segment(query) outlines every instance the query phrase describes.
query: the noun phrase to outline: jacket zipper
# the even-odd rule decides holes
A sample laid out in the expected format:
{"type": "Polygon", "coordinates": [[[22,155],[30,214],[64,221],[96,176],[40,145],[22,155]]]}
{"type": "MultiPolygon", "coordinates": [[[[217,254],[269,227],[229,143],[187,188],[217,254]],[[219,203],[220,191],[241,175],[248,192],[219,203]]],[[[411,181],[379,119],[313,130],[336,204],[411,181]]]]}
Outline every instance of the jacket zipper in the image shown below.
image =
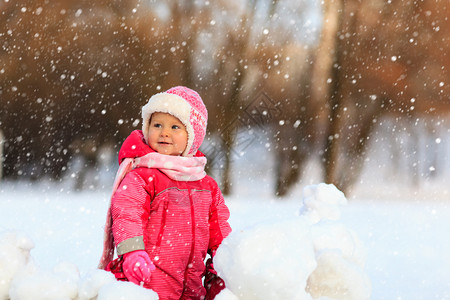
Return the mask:
{"type": "Polygon", "coordinates": [[[187,266],[184,273],[184,281],[183,285],[184,287],[181,299],[182,298],[185,292],[187,287],[186,285],[187,281],[187,277],[189,269],[193,267],[192,265],[194,256],[195,242],[196,238],[195,229],[195,223],[194,206],[191,189],[188,189],[190,205],[191,213],[191,218],[192,236],[192,240],[190,253],[187,266]]]}
{"type": "Polygon", "coordinates": [[[161,227],[158,235],[158,239],[156,245],[159,248],[162,242],[162,237],[163,235],[166,222],[166,219],[169,202],[167,201],[164,202],[163,215],[162,213],[161,227]]]}

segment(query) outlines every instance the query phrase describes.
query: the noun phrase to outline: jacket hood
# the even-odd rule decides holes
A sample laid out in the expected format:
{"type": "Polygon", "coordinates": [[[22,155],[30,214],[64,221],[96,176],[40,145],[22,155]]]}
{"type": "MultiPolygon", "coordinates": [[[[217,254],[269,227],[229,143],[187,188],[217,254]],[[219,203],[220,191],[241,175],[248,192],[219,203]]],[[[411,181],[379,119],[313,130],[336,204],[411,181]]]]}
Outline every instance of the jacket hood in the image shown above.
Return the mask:
{"type": "MultiPolygon", "coordinates": [[[[156,152],[146,142],[142,130],[134,130],[125,140],[120,148],[118,158],[119,164],[126,158],[134,158],[141,157],[147,154],[152,152],[156,152]]],[[[193,157],[204,157],[205,155],[198,150],[193,157]]]]}

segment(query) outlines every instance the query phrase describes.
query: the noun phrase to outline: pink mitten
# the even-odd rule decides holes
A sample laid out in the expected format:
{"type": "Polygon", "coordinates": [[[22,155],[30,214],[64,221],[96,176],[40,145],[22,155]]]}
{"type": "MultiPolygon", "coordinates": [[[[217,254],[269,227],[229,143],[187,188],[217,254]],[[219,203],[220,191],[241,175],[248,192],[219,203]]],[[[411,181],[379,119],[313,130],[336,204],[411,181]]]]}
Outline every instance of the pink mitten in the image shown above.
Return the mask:
{"type": "Polygon", "coordinates": [[[149,283],[150,281],[152,271],[155,270],[155,267],[146,251],[142,250],[138,250],[136,251],[130,252],[123,255],[123,272],[127,279],[132,282],[138,285],[142,283],[149,283]]]}

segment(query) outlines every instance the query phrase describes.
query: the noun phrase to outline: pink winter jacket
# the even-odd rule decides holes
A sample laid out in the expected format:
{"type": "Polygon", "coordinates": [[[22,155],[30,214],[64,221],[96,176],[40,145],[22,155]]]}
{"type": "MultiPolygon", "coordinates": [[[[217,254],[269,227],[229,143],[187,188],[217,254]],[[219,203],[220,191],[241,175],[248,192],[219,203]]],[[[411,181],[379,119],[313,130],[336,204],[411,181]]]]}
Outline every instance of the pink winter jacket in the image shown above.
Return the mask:
{"type": "MultiPolygon", "coordinates": [[[[197,181],[174,181],[158,169],[150,168],[136,168],[127,174],[113,196],[111,204],[112,230],[119,259],[111,263],[109,267],[115,273],[120,272],[120,256],[128,252],[145,249],[156,267],[151,276],[151,283],[145,286],[157,292],[161,299],[209,299],[213,299],[216,293],[224,287],[222,280],[216,276],[210,259],[206,269],[205,259],[208,252],[212,257],[223,240],[232,230],[228,223],[229,212],[217,183],[208,175],[197,181]],[[206,274],[205,289],[202,279],[206,274]]],[[[145,142],[141,131],[136,130],[126,139],[119,152],[119,162],[126,158],[139,157],[153,151],[145,142]]],[[[197,151],[197,156],[204,155],[197,151]]]]}

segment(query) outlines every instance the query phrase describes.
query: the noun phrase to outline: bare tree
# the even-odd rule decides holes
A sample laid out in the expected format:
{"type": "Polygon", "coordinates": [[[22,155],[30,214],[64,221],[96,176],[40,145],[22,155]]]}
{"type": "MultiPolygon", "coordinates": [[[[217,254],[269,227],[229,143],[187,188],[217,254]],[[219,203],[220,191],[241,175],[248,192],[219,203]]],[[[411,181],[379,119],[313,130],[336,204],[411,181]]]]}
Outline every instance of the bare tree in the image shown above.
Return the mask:
{"type": "MultiPolygon", "coordinates": [[[[216,60],[213,64],[212,72],[208,81],[211,88],[203,90],[207,99],[214,99],[210,106],[211,125],[210,130],[218,133],[222,144],[209,155],[216,156],[222,151],[221,159],[223,159],[222,178],[222,192],[228,195],[231,191],[231,166],[232,152],[236,132],[238,125],[238,117],[242,103],[242,93],[244,81],[247,72],[246,67],[248,64],[248,50],[251,33],[251,26],[254,20],[255,6],[254,1],[250,1],[244,5],[245,9],[239,13],[237,17],[233,16],[233,22],[224,22],[220,32],[216,32],[215,38],[221,38],[222,40],[216,44],[212,51],[216,60]]],[[[225,2],[224,7],[228,6],[225,2]]]]}
{"type": "Polygon", "coordinates": [[[307,78],[310,54],[296,38],[278,14],[279,1],[269,3],[263,18],[259,5],[263,5],[265,1],[248,1],[240,4],[238,16],[234,22],[227,23],[230,27],[221,26],[225,33],[221,38],[223,42],[213,51],[218,60],[214,73],[210,78],[209,85],[214,87],[208,98],[215,98],[212,113],[214,119],[212,131],[219,133],[223,144],[219,151],[223,151],[223,155],[218,155],[222,160],[222,179],[223,189],[227,194],[231,189],[231,158],[239,141],[236,141],[239,128],[244,129],[259,127],[264,131],[273,131],[273,147],[276,151],[275,158],[278,162],[276,173],[276,193],[281,196],[286,194],[290,186],[297,181],[302,170],[304,161],[311,149],[308,142],[308,133],[314,131],[311,117],[314,105],[307,100],[309,93],[309,86],[307,78]],[[262,93],[269,98],[271,108],[261,109],[257,108],[258,96],[262,93]],[[269,113],[266,115],[250,116],[252,109],[256,114],[269,113]],[[256,11],[260,11],[260,15],[255,15],[256,11]]]}
{"type": "MultiPolygon", "coordinates": [[[[428,114],[433,107],[445,105],[445,88],[436,88],[436,81],[443,82],[447,72],[445,66],[447,60],[443,50],[448,48],[444,38],[431,38],[434,34],[432,25],[439,23],[448,8],[440,5],[439,1],[431,0],[410,5],[402,1],[387,3],[380,1],[365,3],[354,1],[339,2],[342,9],[334,10],[330,14],[337,13],[339,22],[335,31],[334,60],[330,80],[328,130],[326,136],[324,161],[325,181],[336,184],[342,190],[348,190],[359,175],[367,149],[369,141],[378,119],[384,115],[402,115],[406,118],[419,115],[428,114]],[[423,37],[435,46],[421,44],[417,36],[423,37]],[[435,64],[438,59],[443,64],[435,64]],[[436,17],[428,18],[435,13],[436,17]]],[[[336,1],[327,1],[328,5],[336,5],[336,1]]],[[[443,35],[439,29],[435,35],[443,35]]]]}
{"type": "Polygon", "coordinates": [[[120,141],[138,124],[139,108],[166,76],[160,65],[152,63],[158,59],[163,66],[165,58],[159,56],[152,40],[151,23],[154,19],[149,11],[132,13],[137,2],[124,4],[118,2],[100,1],[93,5],[86,2],[61,1],[56,3],[15,3],[1,29],[2,37],[5,37],[5,46],[0,57],[3,108],[1,118],[2,126],[5,130],[5,175],[37,175],[50,174],[58,179],[72,155],[70,144],[74,139],[94,137],[100,128],[110,128],[108,134],[101,135],[102,139],[120,141]]]}
{"type": "Polygon", "coordinates": [[[313,84],[315,84],[313,95],[314,101],[323,97],[328,101],[329,114],[327,117],[329,121],[325,136],[326,138],[324,152],[324,159],[325,181],[329,183],[336,183],[335,172],[338,151],[336,141],[339,137],[340,129],[340,119],[342,114],[343,104],[342,106],[341,84],[340,80],[342,70],[341,68],[343,52],[343,46],[339,39],[339,35],[343,28],[343,14],[344,2],[341,0],[331,0],[323,2],[323,18],[324,22],[319,49],[316,59],[316,64],[314,70],[313,84]],[[325,82],[331,82],[327,90],[325,82]]]}

